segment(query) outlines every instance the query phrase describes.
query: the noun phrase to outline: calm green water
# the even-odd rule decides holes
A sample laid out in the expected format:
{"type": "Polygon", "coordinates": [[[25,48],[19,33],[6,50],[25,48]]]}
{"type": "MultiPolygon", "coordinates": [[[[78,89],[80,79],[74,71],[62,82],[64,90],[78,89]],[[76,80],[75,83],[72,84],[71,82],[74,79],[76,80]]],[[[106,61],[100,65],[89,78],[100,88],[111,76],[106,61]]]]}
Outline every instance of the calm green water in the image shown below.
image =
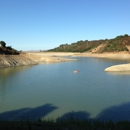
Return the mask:
{"type": "Polygon", "coordinates": [[[33,66],[29,66],[10,68],[0,69],[0,119],[14,119],[28,118],[34,120],[38,119],[39,117],[46,118],[56,119],[57,117],[61,118],[67,118],[73,110],[73,116],[76,118],[86,118],[103,119],[107,120],[111,119],[116,120],[125,119],[130,120],[130,72],[120,73],[110,73],[104,72],[104,69],[112,65],[120,64],[124,63],[128,63],[130,61],[109,60],[105,59],[91,58],[76,58],[79,60],[75,62],[71,62],[48,64],[44,64],[33,66]],[[73,70],[79,70],[79,73],[73,73],[73,70]]]}

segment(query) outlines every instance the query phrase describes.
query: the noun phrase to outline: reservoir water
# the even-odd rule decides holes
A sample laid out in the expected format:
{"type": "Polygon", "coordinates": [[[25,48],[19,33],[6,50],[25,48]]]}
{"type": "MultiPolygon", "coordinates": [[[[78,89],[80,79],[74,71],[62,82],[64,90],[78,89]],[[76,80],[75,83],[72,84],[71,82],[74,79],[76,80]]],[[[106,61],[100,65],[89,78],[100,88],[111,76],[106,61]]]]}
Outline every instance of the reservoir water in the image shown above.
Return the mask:
{"type": "Polygon", "coordinates": [[[74,118],[85,119],[83,118],[90,119],[117,120],[130,120],[130,72],[114,72],[112,73],[104,72],[104,69],[110,66],[125,63],[129,63],[129,61],[113,60],[107,59],[93,58],[73,57],[79,60],[72,62],[67,62],[48,64],[42,64],[34,66],[28,66],[16,67],[0,69],[0,120],[15,120],[24,118],[28,118],[32,120],[37,120],[39,117],[49,119],[64,118],[68,118],[72,113],[74,118]],[[74,70],[79,70],[79,73],[73,73],[74,70]]]}

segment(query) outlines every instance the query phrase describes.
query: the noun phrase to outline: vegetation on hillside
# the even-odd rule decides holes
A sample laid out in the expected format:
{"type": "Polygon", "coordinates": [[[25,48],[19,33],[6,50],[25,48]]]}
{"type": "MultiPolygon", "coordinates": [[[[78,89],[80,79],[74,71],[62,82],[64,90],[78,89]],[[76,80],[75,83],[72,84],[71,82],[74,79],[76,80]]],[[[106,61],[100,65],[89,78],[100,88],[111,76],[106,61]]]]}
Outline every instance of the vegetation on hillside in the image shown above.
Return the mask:
{"type": "Polygon", "coordinates": [[[111,39],[99,40],[95,40],[91,41],[85,40],[86,41],[81,40],[74,43],[68,44],[67,43],[65,44],[60,45],[60,46],[53,49],[48,50],[48,51],[55,52],[91,52],[96,53],[111,52],[127,51],[128,51],[127,47],[125,46],[130,45],[130,36],[127,34],[123,35],[121,35],[116,37],[116,38],[111,39]],[[101,46],[100,47],[100,48],[97,47],[101,46]],[[95,52],[94,50],[95,48],[95,52]],[[97,48],[99,49],[96,49],[97,48]]]}
{"type": "Polygon", "coordinates": [[[4,41],[0,41],[0,54],[11,55],[18,55],[19,53],[19,52],[10,46],[6,46],[6,43],[4,41]]]}

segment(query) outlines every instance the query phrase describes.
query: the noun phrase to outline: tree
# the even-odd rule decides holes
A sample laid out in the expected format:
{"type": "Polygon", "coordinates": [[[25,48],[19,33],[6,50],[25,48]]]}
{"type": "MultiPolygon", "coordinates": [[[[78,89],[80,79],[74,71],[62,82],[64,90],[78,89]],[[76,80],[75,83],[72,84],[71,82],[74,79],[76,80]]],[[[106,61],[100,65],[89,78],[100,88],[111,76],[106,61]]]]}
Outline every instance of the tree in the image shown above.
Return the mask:
{"type": "Polygon", "coordinates": [[[124,34],[124,37],[128,37],[129,35],[128,34],[124,34]]]}
{"type": "Polygon", "coordinates": [[[4,41],[0,41],[0,43],[2,47],[6,47],[6,43],[4,41]]]}

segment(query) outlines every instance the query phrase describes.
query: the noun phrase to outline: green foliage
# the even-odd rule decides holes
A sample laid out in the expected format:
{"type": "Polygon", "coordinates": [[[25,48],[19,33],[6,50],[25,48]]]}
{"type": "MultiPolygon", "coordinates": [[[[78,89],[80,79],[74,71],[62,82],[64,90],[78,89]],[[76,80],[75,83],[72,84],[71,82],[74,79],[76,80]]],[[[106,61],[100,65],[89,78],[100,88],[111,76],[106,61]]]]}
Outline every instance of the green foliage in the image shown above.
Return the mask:
{"type": "Polygon", "coordinates": [[[125,51],[129,51],[128,50],[126,47],[127,44],[125,43],[130,43],[130,36],[128,34],[124,34],[124,35],[117,36],[117,37],[113,39],[97,40],[90,41],[86,40],[85,41],[81,40],[76,42],[74,42],[70,44],[66,43],[67,44],[63,44],[56,48],[49,50],[47,51],[58,52],[91,52],[92,50],[93,49],[97,47],[102,44],[104,46],[102,47],[95,52],[96,53],[111,52],[125,51]]]}
{"type": "Polygon", "coordinates": [[[1,44],[0,50],[0,54],[13,55],[11,54],[16,55],[20,54],[19,53],[18,51],[14,49],[10,46],[6,46],[6,43],[4,41],[0,41],[0,46],[1,44]]]}
{"type": "Polygon", "coordinates": [[[127,37],[127,35],[123,35],[125,36],[122,35],[121,36],[117,36],[115,39],[109,40],[105,48],[104,47],[104,51],[108,52],[112,52],[123,51],[128,51],[127,47],[126,47],[124,43],[123,45],[123,41],[122,38],[127,37]]]}
{"type": "Polygon", "coordinates": [[[6,47],[6,43],[4,41],[0,41],[1,47],[6,47]]]}
{"type": "Polygon", "coordinates": [[[116,39],[120,39],[124,37],[123,35],[119,35],[121,36],[117,36],[116,39]]]}
{"type": "Polygon", "coordinates": [[[128,34],[124,34],[124,37],[128,37],[129,35],[128,34]]]}
{"type": "Polygon", "coordinates": [[[130,36],[127,34],[123,34],[125,35],[120,35],[115,38],[118,39],[124,38],[130,36]]]}

